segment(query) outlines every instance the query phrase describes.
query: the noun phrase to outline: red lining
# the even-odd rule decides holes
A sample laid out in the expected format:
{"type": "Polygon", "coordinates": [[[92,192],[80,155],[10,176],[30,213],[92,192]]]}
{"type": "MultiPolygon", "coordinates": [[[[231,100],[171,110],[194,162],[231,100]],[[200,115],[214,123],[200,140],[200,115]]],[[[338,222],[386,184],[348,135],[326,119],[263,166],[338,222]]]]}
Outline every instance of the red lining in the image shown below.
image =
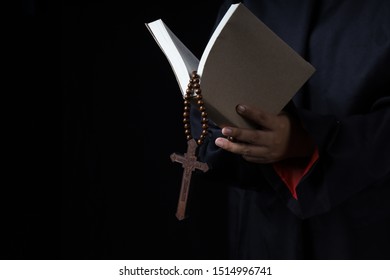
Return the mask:
{"type": "Polygon", "coordinates": [[[303,162],[299,159],[295,159],[287,160],[279,162],[273,164],[274,169],[282,180],[286,185],[295,199],[299,199],[297,197],[296,188],[302,177],[306,175],[316,161],[319,159],[319,155],[317,147],[311,157],[309,162],[303,162]]]}

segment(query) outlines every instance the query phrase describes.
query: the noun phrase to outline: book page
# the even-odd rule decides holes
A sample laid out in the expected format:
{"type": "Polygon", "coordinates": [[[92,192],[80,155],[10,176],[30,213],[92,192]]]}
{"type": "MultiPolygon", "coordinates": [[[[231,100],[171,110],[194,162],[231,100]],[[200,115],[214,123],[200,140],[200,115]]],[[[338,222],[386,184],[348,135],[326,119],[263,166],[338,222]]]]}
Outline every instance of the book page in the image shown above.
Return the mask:
{"type": "Polygon", "coordinates": [[[183,96],[185,95],[190,76],[190,73],[198,68],[199,60],[195,56],[177,37],[164,23],[160,18],[159,20],[146,24],[146,25],[156,41],[164,53],[170,64],[175,75],[181,91],[183,96]]]}
{"type": "Polygon", "coordinates": [[[204,65],[206,61],[211,49],[219,35],[231,16],[235,11],[239,4],[232,4],[221,20],[218,24],[211,37],[206,46],[199,63],[198,72],[199,75],[202,76],[204,65]]]}

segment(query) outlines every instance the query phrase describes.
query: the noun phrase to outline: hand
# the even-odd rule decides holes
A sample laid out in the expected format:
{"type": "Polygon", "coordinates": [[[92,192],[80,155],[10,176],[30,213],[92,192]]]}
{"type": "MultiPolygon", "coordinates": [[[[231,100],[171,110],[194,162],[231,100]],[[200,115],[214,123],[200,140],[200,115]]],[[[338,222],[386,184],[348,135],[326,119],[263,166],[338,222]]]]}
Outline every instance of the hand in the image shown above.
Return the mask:
{"type": "Polygon", "coordinates": [[[238,105],[237,112],[244,117],[258,125],[261,129],[251,129],[232,127],[226,127],[222,128],[222,135],[229,137],[233,137],[236,141],[230,141],[226,138],[220,137],[215,140],[215,144],[221,148],[233,153],[242,155],[244,159],[251,162],[258,163],[271,163],[294,157],[303,157],[310,156],[314,149],[313,143],[309,136],[300,123],[300,122],[284,112],[277,115],[267,113],[259,109],[244,105],[238,105]]]}

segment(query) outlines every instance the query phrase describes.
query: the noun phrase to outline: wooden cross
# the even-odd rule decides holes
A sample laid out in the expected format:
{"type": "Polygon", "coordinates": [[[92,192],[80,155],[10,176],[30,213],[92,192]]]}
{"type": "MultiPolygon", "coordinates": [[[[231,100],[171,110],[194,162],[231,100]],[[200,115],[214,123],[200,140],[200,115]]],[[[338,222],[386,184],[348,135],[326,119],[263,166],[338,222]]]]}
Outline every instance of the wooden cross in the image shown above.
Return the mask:
{"type": "Polygon", "coordinates": [[[196,140],[192,138],[187,143],[187,151],[184,155],[179,155],[175,153],[171,154],[170,158],[173,162],[177,162],[182,163],[184,170],[179,198],[176,215],[177,219],[181,220],[185,219],[186,215],[186,207],[188,196],[192,172],[198,169],[204,172],[208,171],[209,168],[207,164],[199,161],[197,161],[196,155],[196,151],[197,145],[196,140]]]}

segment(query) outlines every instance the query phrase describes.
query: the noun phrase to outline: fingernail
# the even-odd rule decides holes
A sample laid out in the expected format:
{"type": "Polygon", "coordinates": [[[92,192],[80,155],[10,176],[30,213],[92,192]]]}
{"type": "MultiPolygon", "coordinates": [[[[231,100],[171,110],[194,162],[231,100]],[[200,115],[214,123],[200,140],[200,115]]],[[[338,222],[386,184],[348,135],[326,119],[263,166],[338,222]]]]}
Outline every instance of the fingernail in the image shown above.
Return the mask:
{"type": "Polygon", "coordinates": [[[229,136],[232,132],[232,129],[228,127],[224,127],[222,130],[222,132],[225,136],[229,136]]]}
{"type": "Polygon", "coordinates": [[[223,148],[225,144],[226,140],[227,139],[222,138],[218,138],[215,140],[215,144],[219,147],[223,148]]]}
{"type": "Polygon", "coordinates": [[[242,113],[246,110],[245,106],[242,105],[238,105],[236,110],[240,113],[242,113]]]}

